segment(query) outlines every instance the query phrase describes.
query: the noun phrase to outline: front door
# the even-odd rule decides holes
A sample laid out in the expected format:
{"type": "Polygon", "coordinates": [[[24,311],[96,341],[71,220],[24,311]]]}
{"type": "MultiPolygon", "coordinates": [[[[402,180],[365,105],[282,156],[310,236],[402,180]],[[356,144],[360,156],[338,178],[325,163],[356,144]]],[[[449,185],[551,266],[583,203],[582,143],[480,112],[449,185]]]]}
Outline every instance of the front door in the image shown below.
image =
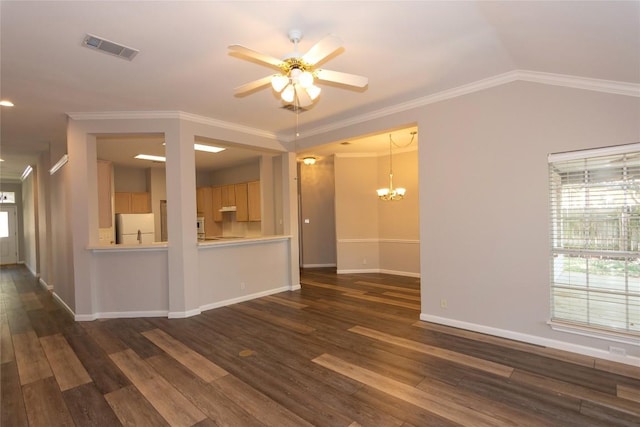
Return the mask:
{"type": "Polygon", "coordinates": [[[17,231],[16,206],[0,206],[0,265],[9,264],[16,264],[18,260],[17,259],[18,246],[17,245],[17,231]]]}

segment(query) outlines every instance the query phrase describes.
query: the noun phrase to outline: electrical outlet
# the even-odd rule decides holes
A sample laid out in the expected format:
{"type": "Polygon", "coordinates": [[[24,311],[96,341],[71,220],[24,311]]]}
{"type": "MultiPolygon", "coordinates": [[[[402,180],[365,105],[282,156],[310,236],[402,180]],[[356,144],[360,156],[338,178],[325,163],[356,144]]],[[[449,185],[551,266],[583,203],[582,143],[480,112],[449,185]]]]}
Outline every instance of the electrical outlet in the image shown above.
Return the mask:
{"type": "Polygon", "coordinates": [[[241,282],[240,285],[240,289],[243,290],[245,289],[245,282],[241,282]]]}
{"type": "Polygon", "coordinates": [[[440,303],[440,307],[443,309],[449,308],[448,307],[448,303],[446,299],[441,299],[440,303]]]}
{"type": "Polygon", "coordinates": [[[365,265],[367,264],[367,258],[365,257],[363,257],[362,264],[365,265]]]}
{"type": "Polygon", "coordinates": [[[609,346],[609,352],[616,355],[622,356],[626,356],[626,351],[624,348],[612,346],[609,346]]]}

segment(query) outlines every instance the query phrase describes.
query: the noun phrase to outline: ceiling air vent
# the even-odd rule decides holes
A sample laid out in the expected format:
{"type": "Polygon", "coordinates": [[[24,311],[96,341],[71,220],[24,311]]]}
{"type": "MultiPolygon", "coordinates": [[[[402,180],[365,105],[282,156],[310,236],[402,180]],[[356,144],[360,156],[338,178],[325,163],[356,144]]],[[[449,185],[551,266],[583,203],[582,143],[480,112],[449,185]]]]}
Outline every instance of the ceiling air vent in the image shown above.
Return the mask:
{"type": "Polygon", "coordinates": [[[123,45],[118,44],[102,38],[87,33],[82,43],[86,47],[96,50],[131,61],[138,53],[140,51],[123,45]]]}

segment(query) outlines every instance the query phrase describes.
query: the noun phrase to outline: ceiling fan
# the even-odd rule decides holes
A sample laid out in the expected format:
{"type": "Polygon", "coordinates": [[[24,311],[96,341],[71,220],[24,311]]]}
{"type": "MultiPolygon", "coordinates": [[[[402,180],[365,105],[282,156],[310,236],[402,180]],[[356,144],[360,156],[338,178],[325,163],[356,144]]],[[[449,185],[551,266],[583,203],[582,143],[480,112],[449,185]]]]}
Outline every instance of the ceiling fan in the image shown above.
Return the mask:
{"type": "Polygon", "coordinates": [[[232,45],[228,48],[234,53],[253,59],[279,70],[280,74],[275,74],[244,84],[234,89],[235,96],[242,96],[271,84],[272,88],[278,93],[285,104],[293,104],[299,107],[306,107],[311,105],[319,96],[321,89],[315,85],[316,80],[363,88],[368,85],[368,78],[361,76],[318,68],[316,66],[334,52],[341,47],[342,43],[341,39],[334,35],[328,35],[315,44],[308,52],[303,55],[298,54],[298,44],[302,37],[302,30],[290,30],[288,34],[289,39],[294,45],[294,52],[286,55],[282,60],[239,45],[232,45]]]}

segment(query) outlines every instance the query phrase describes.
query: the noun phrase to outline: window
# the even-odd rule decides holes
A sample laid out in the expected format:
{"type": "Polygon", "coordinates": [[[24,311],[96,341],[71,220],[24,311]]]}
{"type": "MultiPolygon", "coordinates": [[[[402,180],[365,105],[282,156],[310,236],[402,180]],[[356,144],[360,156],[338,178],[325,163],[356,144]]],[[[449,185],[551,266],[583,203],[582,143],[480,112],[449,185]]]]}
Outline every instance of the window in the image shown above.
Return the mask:
{"type": "Polygon", "coordinates": [[[15,193],[13,192],[0,192],[0,203],[15,203],[15,193]]]}
{"type": "Polygon", "coordinates": [[[593,330],[602,330],[622,336],[636,337],[640,335],[640,143],[622,146],[568,153],[553,154],[549,156],[549,168],[551,223],[551,305],[552,323],[559,322],[593,330]]]}

